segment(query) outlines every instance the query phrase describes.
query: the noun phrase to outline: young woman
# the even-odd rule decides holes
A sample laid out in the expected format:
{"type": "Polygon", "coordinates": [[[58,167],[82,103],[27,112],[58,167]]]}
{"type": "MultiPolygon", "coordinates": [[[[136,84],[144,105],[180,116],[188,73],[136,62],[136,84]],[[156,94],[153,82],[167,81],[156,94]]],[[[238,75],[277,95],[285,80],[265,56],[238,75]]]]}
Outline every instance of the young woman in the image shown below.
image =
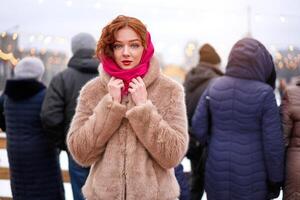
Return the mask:
{"type": "Polygon", "coordinates": [[[72,121],[67,140],[68,147],[75,160],[83,166],[91,166],[91,170],[83,190],[84,195],[88,200],[113,199],[176,200],[179,195],[179,187],[174,174],[174,167],[179,164],[187,149],[188,140],[186,112],[183,89],[180,85],[161,74],[158,62],[153,56],[154,50],[150,35],[143,23],[134,17],[119,16],[103,29],[97,48],[97,54],[101,61],[103,66],[100,76],[87,83],[83,88],[80,95],[75,115],[72,121]]]}
{"type": "Polygon", "coordinates": [[[248,199],[263,200],[275,198],[279,195],[280,187],[283,177],[284,148],[283,139],[280,122],[279,110],[277,106],[274,93],[276,74],[272,58],[268,51],[259,41],[250,38],[246,38],[237,42],[232,49],[228,61],[225,76],[217,79],[208,87],[201,98],[192,120],[192,124],[193,132],[202,144],[208,143],[208,152],[205,173],[205,188],[208,200],[235,200],[248,199]]]}

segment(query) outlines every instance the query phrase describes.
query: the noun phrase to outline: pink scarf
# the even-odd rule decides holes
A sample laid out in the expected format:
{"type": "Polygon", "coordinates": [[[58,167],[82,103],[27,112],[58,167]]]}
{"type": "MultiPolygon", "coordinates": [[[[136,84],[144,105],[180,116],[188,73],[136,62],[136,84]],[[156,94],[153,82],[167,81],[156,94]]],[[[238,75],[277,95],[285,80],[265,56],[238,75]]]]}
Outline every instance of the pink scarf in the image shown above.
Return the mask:
{"type": "Polygon", "coordinates": [[[114,60],[104,55],[99,56],[105,72],[109,74],[109,75],[123,80],[125,86],[122,90],[122,96],[128,94],[129,83],[130,83],[132,79],[138,77],[138,76],[143,77],[148,71],[150,63],[150,61],[152,57],[154,52],[154,48],[152,43],[151,41],[151,37],[149,32],[147,32],[147,36],[146,40],[147,44],[147,47],[143,52],[140,63],[135,67],[131,69],[125,70],[121,68],[116,64],[114,60]]]}

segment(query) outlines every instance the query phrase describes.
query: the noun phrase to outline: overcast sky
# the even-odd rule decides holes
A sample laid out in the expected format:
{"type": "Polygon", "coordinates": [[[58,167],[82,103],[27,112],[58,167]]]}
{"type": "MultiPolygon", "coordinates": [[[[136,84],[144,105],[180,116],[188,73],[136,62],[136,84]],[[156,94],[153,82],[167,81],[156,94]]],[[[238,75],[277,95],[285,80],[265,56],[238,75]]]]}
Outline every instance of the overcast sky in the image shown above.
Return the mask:
{"type": "Polygon", "coordinates": [[[70,38],[78,32],[88,32],[98,38],[104,25],[120,14],[130,15],[141,19],[147,26],[152,36],[156,52],[162,54],[166,63],[182,64],[185,46],[188,41],[196,41],[199,45],[208,42],[215,46],[222,58],[226,60],[229,50],[236,41],[244,36],[250,28],[253,37],[258,39],[266,45],[268,49],[273,50],[280,48],[286,48],[291,45],[300,47],[300,0],[167,0],[153,0],[149,1],[141,0],[0,0],[1,4],[0,21],[0,31],[16,32],[20,33],[20,45],[24,48],[37,47],[65,51],[70,55],[70,38]],[[249,24],[247,15],[251,19],[249,24]]]}

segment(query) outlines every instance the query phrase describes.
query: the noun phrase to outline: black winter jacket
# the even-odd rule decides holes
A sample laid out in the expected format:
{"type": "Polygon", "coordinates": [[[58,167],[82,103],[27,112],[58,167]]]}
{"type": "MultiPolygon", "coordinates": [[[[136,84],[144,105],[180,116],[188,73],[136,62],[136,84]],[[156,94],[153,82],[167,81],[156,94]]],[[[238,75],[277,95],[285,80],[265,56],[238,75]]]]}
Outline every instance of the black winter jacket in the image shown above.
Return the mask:
{"type": "MultiPolygon", "coordinates": [[[[192,117],[196,109],[199,100],[202,94],[205,90],[209,83],[213,78],[216,78],[223,75],[223,74],[218,68],[211,64],[203,62],[200,62],[200,63],[189,71],[186,77],[185,81],[183,85],[184,85],[186,95],[185,97],[187,109],[189,128],[190,129],[192,117]]],[[[190,137],[190,141],[189,148],[187,153],[187,157],[190,159],[194,159],[199,160],[199,157],[202,153],[202,148],[197,145],[196,143],[198,143],[190,132],[190,130],[189,131],[190,137]]]]}
{"type": "Polygon", "coordinates": [[[200,62],[197,66],[191,69],[187,75],[185,80],[184,85],[186,96],[186,101],[188,117],[189,125],[191,125],[191,120],[195,110],[198,102],[202,94],[208,85],[210,80],[217,77],[222,76],[223,74],[218,68],[208,63],[202,62],[200,62]]]}
{"type": "Polygon", "coordinates": [[[41,116],[43,125],[46,130],[48,135],[55,143],[60,149],[67,150],[66,146],[65,141],[68,129],[76,108],[77,98],[82,87],[86,83],[90,80],[98,75],[98,68],[99,62],[97,59],[93,58],[94,54],[94,50],[85,49],[81,49],[71,58],[68,64],[68,68],[54,76],[50,83],[42,108],[41,116]]]}

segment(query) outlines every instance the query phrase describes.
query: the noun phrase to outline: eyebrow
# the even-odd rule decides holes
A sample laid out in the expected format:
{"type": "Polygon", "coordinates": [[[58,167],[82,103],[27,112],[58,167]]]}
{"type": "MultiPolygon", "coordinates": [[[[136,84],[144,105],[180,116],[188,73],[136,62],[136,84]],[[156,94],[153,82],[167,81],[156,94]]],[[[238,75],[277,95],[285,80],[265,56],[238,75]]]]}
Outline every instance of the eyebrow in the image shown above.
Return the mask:
{"type": "MultiPolygon", "coordinates": [[[[129,42],[133,42],[137,41],[141,42],[141,40],[139,39],[132,39],[134,40],[129,40],[129,42]]],[[[115,40],[117,41],[114,42],[117,42],[122,43],[122,41],[115,40]]]]}

